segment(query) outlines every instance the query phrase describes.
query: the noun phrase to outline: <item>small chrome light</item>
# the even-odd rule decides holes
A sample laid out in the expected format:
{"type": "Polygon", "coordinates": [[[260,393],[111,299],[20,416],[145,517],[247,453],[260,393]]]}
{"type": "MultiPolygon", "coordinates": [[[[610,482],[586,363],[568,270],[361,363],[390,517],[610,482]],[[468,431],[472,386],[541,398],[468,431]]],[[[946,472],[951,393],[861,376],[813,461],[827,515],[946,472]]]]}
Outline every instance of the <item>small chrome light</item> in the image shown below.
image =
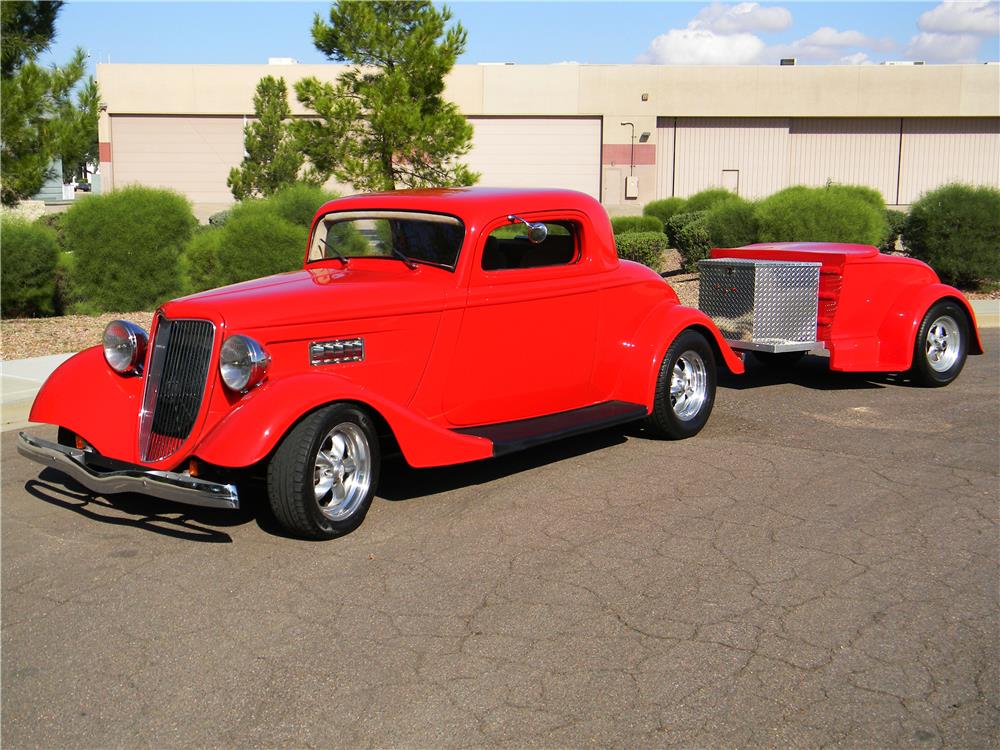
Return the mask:
{"type": "Polygon", "coordinates": [[[114,320],[107,325],[103,334],[103,346],[105,359],[111,368],[120,374],[141,373],[144,361],[148,340],[147,332],[136,324],[122,320],[114,320]]]}
{"type": "Polygon", "coordinates": [[[269,356],[260,344],[251,338],[243,335],[234,335],[227,338],[221,349],[219,366],[221,377],[225,385],[233,391],[242,392],[254,386],[263,380],[270,360],[269,356]]]}

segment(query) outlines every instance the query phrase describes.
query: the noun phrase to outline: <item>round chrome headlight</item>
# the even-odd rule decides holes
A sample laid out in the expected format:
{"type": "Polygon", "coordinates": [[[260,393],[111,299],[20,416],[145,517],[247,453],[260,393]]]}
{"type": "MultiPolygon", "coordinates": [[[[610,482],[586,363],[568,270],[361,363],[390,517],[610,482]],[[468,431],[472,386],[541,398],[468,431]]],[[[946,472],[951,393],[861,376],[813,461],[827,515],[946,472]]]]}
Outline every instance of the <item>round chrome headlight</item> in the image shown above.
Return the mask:
{"type": "Polygon", "coordinates": [[[111,368],[120,374],[137,373],[141,371],[144,362],[148,339],[146,331],[136,324],[122,320],[114,320],[106,326],[103,336],[103,346],[105,359],[111,368]]]}
{"type": "Polygon", "coordinates": [[[265,376],[270,357],[259,343],[249,337],[241,335],[234,335],[227,338],[220,351],[220,375],[225,385],[233,391],[244,391],[260,382],[265,376]]]}

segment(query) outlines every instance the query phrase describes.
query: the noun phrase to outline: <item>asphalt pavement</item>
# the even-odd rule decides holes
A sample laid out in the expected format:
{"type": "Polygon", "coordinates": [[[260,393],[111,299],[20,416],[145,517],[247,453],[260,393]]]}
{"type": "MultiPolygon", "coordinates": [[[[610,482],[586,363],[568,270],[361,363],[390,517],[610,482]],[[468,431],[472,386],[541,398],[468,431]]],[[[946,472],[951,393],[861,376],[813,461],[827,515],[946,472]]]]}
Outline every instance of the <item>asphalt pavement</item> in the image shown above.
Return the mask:
{"type": "Polygon", "coordinates": [[[711,422],[697,438],[677,443],[649,440],[637,428],[611,430],[475,465],[419,471],[391,464],[367,519],[358,531],[333,542],[310,543],[279,536],[263,511],[201,511],[134,496],[95,497],[15,454],[13,431],[2,434],[2,738],[4,747],[496,747],[997,747],[1000,733],[1000,632],[998,508],[1000,497],[1000,330],[983,331],[989,355],[971,358],[959,380],[945,389],[917,389],[899,378],[829,373],[819,358],[777,377],[753,368],[744,378],[724,378],[711,422]]]}

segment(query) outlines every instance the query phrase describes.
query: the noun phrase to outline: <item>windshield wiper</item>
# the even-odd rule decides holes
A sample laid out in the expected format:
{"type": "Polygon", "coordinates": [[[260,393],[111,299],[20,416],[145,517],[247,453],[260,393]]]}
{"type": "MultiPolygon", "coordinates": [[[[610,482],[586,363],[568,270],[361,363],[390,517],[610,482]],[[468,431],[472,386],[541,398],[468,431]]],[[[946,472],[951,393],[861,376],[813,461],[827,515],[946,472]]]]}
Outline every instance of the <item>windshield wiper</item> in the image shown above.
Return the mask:
{"type": "Polygon", "coordinates": [[[325,248],[335,254],[338,260],[346,267],[348,266],[348,259],[339,251],[335,247],[329,243],[324,239],[320,238],[318,242],[321,242],[325,248]]]}
{"type": "Polygon", "coordinates": [[[394,245],[391,248],[392,253],[405,263],[411,270],[415,270],[418,265],[405,254],[394,245]]]}

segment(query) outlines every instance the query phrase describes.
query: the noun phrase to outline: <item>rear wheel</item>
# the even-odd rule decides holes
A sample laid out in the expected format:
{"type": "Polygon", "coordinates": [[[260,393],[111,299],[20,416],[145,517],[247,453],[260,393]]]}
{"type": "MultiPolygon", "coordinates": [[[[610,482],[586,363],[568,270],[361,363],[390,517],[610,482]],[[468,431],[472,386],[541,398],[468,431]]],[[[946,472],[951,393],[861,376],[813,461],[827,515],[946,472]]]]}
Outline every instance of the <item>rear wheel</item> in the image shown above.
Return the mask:
{"type": "Polygon", "coordinates": [[[947,385],[955,379],[963,368],[966,360],[970,333],[965,311],[955,302],[943,300],[933,305],[925,315],[917,333],[914,348],[913,365],[910,372],[916,382],[927,387],[939,387],[947,385]]]}
{"type": "Polygon", "coordinates": [[[665,355],[658,375],[652,413],[646,418],[646,426],[653,434],[670,439],[683,439],[696,435],[706,424],[713,408],[716,389],[717,377],[715,357],[711,346],[703,335],[691,330],[685,330],[672,342],[665,355]]]}
{"type": "Polygon", "coordinates": [[[315,412],[304,419],[283,439],[269,464],[267,481],[269,501],[276,518],[284,528],[295,535],[317,539],[329,539],[351,531],[362,522],[370,506],[378,480],[380,463],[379,443],[373,422],[365,412],[350,404],[336,404],[315,412]]]}

